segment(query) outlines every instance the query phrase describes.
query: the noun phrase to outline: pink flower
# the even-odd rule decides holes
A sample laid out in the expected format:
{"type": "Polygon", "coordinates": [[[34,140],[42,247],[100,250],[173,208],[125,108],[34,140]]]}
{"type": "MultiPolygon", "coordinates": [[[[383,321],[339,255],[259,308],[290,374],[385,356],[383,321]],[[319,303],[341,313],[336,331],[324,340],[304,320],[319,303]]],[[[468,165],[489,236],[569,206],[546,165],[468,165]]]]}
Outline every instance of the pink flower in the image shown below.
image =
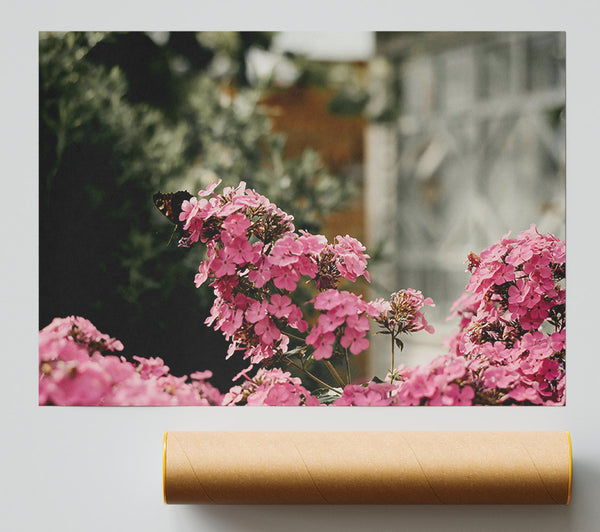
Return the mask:
{"type": "Polygon", "coordinates": [[[284,235],[275,243],[269,256],[269,263],[273,265],[284,267],[294,264],[298,261],[299,257],[304,251],[304,246],[302,241],[298,240],[296,236],[292,233],[288,233],[284,235]]]}
{"type": "Polygon", "coordinates": [[[258,257],[257,251],[245,237],[232,237],[227,233],[223,233],[223,240],[225,247],[223,248],[224,252],[219,255],[229,262],[230,260],[233,264],[242,265],[250,262],[254,262],[258,257]]]}
{"type": "Polygon", "coordinates": [[[337,316],[332,313],[330,314],[321,314],[318,319],[318,327],[316,330],[324,332],[332,332],[345,323],[345,319],[343,315],[341,316],[337,316]]]}
{"type": "Polygon", "coordinates": [[[533,251],[530,245],[521,245],[513,248],[513,249],[506,258],[506,263],[514,266],[518,266],[531,259],[533,255],[533,251]]]}
{"type": "Polygon", "coordinates": [[[223,180],[219,179],[217,181],[212,183],[206,187],[207,188],[198,192],[198,195],[202,197],[204,196],[208,196],[214,194],[214,191],[216,188],[222,181],[223,180]]]}
{"type": "Polygon", "coordinates": [[[428,404],[432,406],[467,406],[471,405],[475,394],[473,388],[469,386],[466,386],[462,388],[455,383],[451,383],[444,387],[436,391],[436,392],[431,398],[428,404]]]}
{"type": "Polygon", "coordinates": [[[401,333],[416,332],[424,330],[430,333],[434,332],[433,328],[427,321],[421,309],[425,306],[435,306],[431,298],[425,298],[420,291],[408,288],[394,293],[390,296],[390,303],[386,306],[380,306],[381,310],[374,315],[375,320],[395,338],[401,333]]]}
{"type": "Polygon", "coordinates": [[[139,363],[137,370],[143,379],[147,379],[151,377],[159,377],[169,373],[169,367],[165,365],[163,360],[158,357],[142,358],[144,357],[135,356],[132,358],[139,363]]]}
{"type": "MultiPolygon", "coordinates": [[[[356,355],[368,347],[369,316],[376,320],[400,347],[399,335],[422,330],[434,332],[422,310],[434,302],[411,288],[393,293],[389,301],[364,302],[360,296],[337,289],[341,280],[355,281],[361,274],[368,280],[366,247],[350,236],[338,236],[332,245],[323,236],[295,231],[291,217],[241,182],[238,187],[228,187],[218,196],[213,185],[199,195],[209,199],[192,200],[182,209],[191,244],[197,236],[208,245],[207,255],[194,280],[198,287],[210,278],[216,299],[207,322],[231,339],[228,356],[241,349],[254,365],[287,353],[290,337],[280,331],[289,326],[303,333],[309,328],[299,307],[292,302],[303,276],[320,292],[311,302],[318,316],[305,338],[315,360],[331,358],[338,345],[356,355]]],[[[429,404],[462,405],[475,401],[493,404],[535,403],[561,404],[564,400],[564,334],[565,310],[564,271],[564,244],[551,235],[541,235],[534,226],[511,239],[510,232],[479,255],[470,253],[468,293],[453,306],[452,312],[460,317],[459,331],[447,340],[451,353],[417,368],[396,368],[389,377],[389,390],[382,394],[383,388],[369,385],[355,392],[357,402],[391,401],[395,404],[429,404]]],[[[274,380],[272,374],[257,373],[256,378],[230,391],[232,403],[263,404],[287,404],[315,400],[296,393],[293,379],[274,380]]],[[[184,384],[173,378],[164,380],[172,396],[180,398],[188,392],[184,384]]],[[[58,348],[46,349],[50,369],[58,348]]],[[[76,362],[81,355],[71,348],[69,356],[76,362]]]]}
{"type": "Polygon", "coordinates": [[[309,334],[306,339],[306,343],[313,346],[315,349],[313,355],[316,360],[332,358],[333,347],[332,345],[335,340],[335,335],[331,332],[320,333],[315,327],[309,334]]]}
{"type": "Polygon", "coordinates": [[[280,289],[290,291],[290,292],[295,290],[297,282],[300,280],[300,276],[293,268],[289,266],[283,267],[278,266],[274,266],[271,270],[273,277],[273,281],[276,287],[280,289]]]}
{"type": "Polygon", "coordinates": [[[57,386],[51,396],[52,403],[62,405],[100,405],[104,397],[111,391],[112,385],[112,381],[109,374],[98,364],[87,362],[83,362],[66,369],[57,376],[55,382],[57,386]]]}
{"type": "Polygon", "coordinates": [[[211,370],[206,370],[204,371],[197,371],[190,374],[190,378],[194,380],[199,380],[197,381],[206,380],[212,378],[213,374],[211,370]]]}
{"type": "Polygon", "coordinates": [[[278,318],[282,318],[289,314],[296,307],[291,303],[291,299],[287,296],[282,296],[278,294],[273,294],[271,297],[271,303],[267,306],[268,312],[278,318]]]}
{"type": "Polygon", "coordinates": [[[367,349],[369,346],[369,340],[365,339],[365,334],[363,331],[357,330],[347,327],[344,334],[340,340],[340,344],[345,348],[349,348],[352,354],[356,355],[367,349]]]}
{"type": "Polygon", "coordinates": [[[210,271],[210,263],[206,261],[200,264],[199,269],[199,273],[195,275],[194,282],[196,287],[199,288],[208,278],[210,271]]]}
{"type": "MultiPolygon", "coordinates": [[[[123,357],[101,355],[101,350],[122,349],[122,343],[101,333],[87,320],[77,317],[57,319],[48,327],[40,331],[41,346],[55,345],[50,356],[44,355],[45,347],[40,349],[39,403],[57,405],[160,405],[193,404],[200,405],[221,404],[222,397],[219,391],[204,380],[187,385],[185,376],[177,378],[168,374],[169,369],[160,358],[132,357],[139,363],[137,368],[123,357]],[[78,350],[78,356],[74,357],[71,349],[75,346],[78,350]]],[[[212,374],[208,372],[198,373],[196,377],[209,378],[212,374]]]]}
{"type": "Polygon", "coordinates": [[[305,253],[315,255],[319,255],[325,248],[327,244],[327,239],[322,235],[313,235],[305,231],[301,230],[300,231],[301,236],[297,239],[302,245],[305,253]]]}
{"type": "Polygon", "coordinates": [[[325,311],[319,317],[317,325],[313,327],[306,339],[306,343],[315,347],[314,359],[331,358],[333,351],[333,343],[335,339],[335,332],[341,328],[345,327],[341,342],[342,346],[349,349],[354,354],[358,354],[368,347],[369,342],[365,337],[369,328],[367,313],[372,307],[355,294],[345,291],[330,289],[319,294],[312,300],[315,309],[325,311]]]}
{"type": "Polygon", "coordinates": [[[298,306],[292,305],[287,317],[288,322],[290,326],[296,329],[301,332],[305,332],[308,328],[308,324],[303,318],[302,312],[298,306]]]}
{"type": "Polygon", "coordinates": [[[266,301],[251,301],[245,313],[245,317],[248,322],[252,323],[256,323],[260,321],[267,316],[268,305],[266,301]]]}
{"type": "Polygon", "coordinates": [[[223,229],[234,239],[237,237],[245,238],[247,230],[251,226],[251,222],[247,217],[240,213],[235,213],[225,219],[223,223],[223,229]]]}
{"type": "Polygon", "coordinates": [[[267,264],[263,263],[258,265],[256,269],[251,270],[248,275],[248,279],[255,284],[255,288],[260,288],[264,287],[267,282],[272,279],[272,275],[271,268],[267,264]]]}
{"type": "Polygon", "coordinates": [[[225,255],[221,253],[220,256],[212,261],[212,268],[216,277],[222,277],[234,275],[236,272],[236,263],[234,258],[225,255]]]}
{"type": "Polygon", "coordinates": [[[268,345],[272,345],[274,341],[280,338],[281,334],[279,330],[275,325],[270,319],[265,317],[260,321],[256,323],[255,328],[256,333],[261,337],[262,342],[268,345]]]}
{"type": "Polygon", "coordinates": [[[235,335],[238,329],[243,325],[244,312],[240,308],[233,310],[232,308],[229,312],[227,316],[223,316],[219,323],[220,328],[228,339],[235,335]]]}
{"type": "Polygon", "coordinates": [[[333,403],[337,406],[388,406],[397,404],[394,394],[396,387],[390,384],[370,382],[366,385],[349,385],[345,386],[341,397],[333,403]]]}
{"type": "Polygon", "coordinates": [[[336,290],[330,289],[324,291],[317,295],[314,299],[314,308],[321,310],[329,310],[337,306],[341,302],[342,298],[341,294],[336,290]]]}
{"type": "Polygon", "coordinates": [[[261,368],[252,379],[246,376],[246,380],[242,385],[232,387],[223,400],[223,404],[232,405],[245,403],[249,405],[297,406],[301,405],[312,406],[320,406],[319,401],[308,392],[301,384],[300,379],[292,377],[290,373],[277,368],[268,370],[261,368]]]}
{"type": "Polygon", "coordinates": [[[514,384],[518,380],[519,374],[514,370],[512,370],[504,366],[490,366],[484,373],[483,381],[485,386],[490,389],[499,388],[507,388],[514,384]]]}
{"type": "Polygon", "coordinates": [[[507,282],[513,281],[515,278],[515,272],[514,268],[510,265],[501,265],[493,277],[495,284],[501,285],[507,282]]]}
{"type": "Polygon", "coordinates": [[[542,404],[543,402],[538,391],[533,388],[520,385],[513,389],[507,394],[506,399],[510,398],[515,400],[519,402],[528,402],[534,404],[542,404]]]}

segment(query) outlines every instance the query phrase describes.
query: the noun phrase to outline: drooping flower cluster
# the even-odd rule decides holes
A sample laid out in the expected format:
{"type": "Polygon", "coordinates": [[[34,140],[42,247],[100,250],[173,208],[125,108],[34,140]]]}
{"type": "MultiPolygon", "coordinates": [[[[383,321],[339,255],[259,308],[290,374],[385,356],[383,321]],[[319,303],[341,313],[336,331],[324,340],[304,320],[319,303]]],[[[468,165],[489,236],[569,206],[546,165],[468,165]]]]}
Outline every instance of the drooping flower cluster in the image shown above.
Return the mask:
{"type": "Polygon", "coordinates": [[[137,361],[137,365],[115,355],[103,355],[102,351],[121,351],[124,347],[119,341],[101,333],[87,319],[72,316],[68,318],[56,318],[39,333],[39,404],[45,405],[216,405],[222,402],[222,394],[207,381],[213,374],[209,371],[190,374],[191,382],[187,382],[187,376],[177,377],[169,374],[169,369],[160,358],[132,357],[137,361]]]}
{"type": "Polygon", "coordinates": [[[319,406],[320,402],[303,386],[301,379],[294,377],[289,373],[277,368],[268,370],[261,367],[252,379],[245,376],[246,380],[242,385],[233,386],[224,398],[223,405],[229,405],[244,404],[248,405],[307,406],[319,406]]]}
{"type": "MultiPolygon", "coordinates": [[[[211,279],[215,300],[206,323],[221,331],[230,342],[229,357],[238,349],[254,364],[281,357],[289,350],[290,334],[305,333],[309,327],[301,308],[294,303],[291,296],[302,279],[313,282],[317,290],[334,290],[342,278],[353,282],[360,276],[369,277],[366,268],[368,256],[363,245],[351,236],[338,236],[335,243],[330,244],[324,236],[295,231],[291,217],[254,191],[246,188],[243,182],[237,188],[227,187],[220,196],[215,193],[216,183],[199,193],[200,199],[193,198],[183,203],[180,218],[188,235],[180,243],[187,246],[199,241],[206,243],[207,255],[200,267],[195,279],[196,287],[211,279]]],[[[360,321],[349,326],[344,337],[354,354],[359,352],[359,346],[365,346],[364,334],[368,328],[360,321]]],[[[327,356],[323,337],[318,344],[315,337],[315,358],[327,356]]]]}

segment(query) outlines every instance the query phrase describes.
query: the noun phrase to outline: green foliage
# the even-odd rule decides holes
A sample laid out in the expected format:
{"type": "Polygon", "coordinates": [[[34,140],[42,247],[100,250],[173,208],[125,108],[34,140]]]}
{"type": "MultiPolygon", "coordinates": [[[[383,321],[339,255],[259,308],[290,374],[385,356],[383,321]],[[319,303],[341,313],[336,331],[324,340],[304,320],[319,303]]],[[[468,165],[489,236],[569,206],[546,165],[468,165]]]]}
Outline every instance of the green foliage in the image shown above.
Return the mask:
{"type": "Polygon", "coordinates": [[[330,175],[315,151],[308,149],[298,158],[284,159],[285,137],[280,134],[272,133],[267,111],[259,104],[263,93],[257,89],[247,88],[236,91],[235,96],[230,96],[221,90],[215,81],[206,76],[198,76],[188,84],[188,97],[183,114],[189,126],[188,146],[199,146],[197,159],[183,180],[172,180],[171,189],[183,185],[189,189],[196,189],[205,186],[217,178],[222,178],[225,184],[233,185],[243,181],[278,205],[282,209],[294,215],[296,227],[314,231],[320,230],[324,216],[337,208],[355,192],[351,184],[330,175]]]}
{"type": "MultiPolygon", "coordinates": [[[[223,341],[202,324],[210,303],[209,293],[194,289],[193,278],[201,258],[198,251],[167,246],[172,227],[152,205],[153,192],[186,189],[193,193],[218,177],[231,185],[243,180],[296,217],[296,227],[318,231],[324,215],[338,207],[351,191],[327,172],[316,153],[308,151],[295,161],[283,158],[284,138],[271,132],[267,112],[260,104],[261,90],[227,85],[222,73],[214,80],[211,60],[230,52],[209,49],[203,56],[204,63],[180,72],[182,42],[189,44],[189,36],[180,35],[160,47],[144,34],[69,33],[40,33],[39,63],[40,83],[40,328],[57,316],[82,315],[123,341],[128,354],[160,355],[177,374],[210,367],[219,383],[226,382],[238,368],[232,363],[220,373],[214,362],[222,359],[223,341]],[[154,94],[150,85],[160,78],[154,94]]],[[[252,45],[252,34],[240,38],[244,46],[231,46],[230,58],[239,79],[240,51],[252,45]]],[[[265,34],[256,37],[264,46],[265,34]]]]}

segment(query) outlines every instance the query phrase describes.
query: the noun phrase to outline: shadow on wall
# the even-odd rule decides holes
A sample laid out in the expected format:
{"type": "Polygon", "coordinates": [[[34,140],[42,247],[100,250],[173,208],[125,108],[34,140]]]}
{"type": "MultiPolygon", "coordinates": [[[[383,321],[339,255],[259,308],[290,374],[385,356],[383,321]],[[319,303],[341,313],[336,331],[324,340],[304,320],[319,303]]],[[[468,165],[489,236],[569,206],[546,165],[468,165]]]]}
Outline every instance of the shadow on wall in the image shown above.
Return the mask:
{"type": "Polygon", "coordinates": [[[248,532],[263,532],[269,530],[281,530],[283,526],[287,532],[303,532],[309,529],[321,530],[330,529],[344,530],[348,532],[370,530],[376,522],[376,529],[381,531],[390,530],[463,532],[467,530],[494,532],[543,530],[547,532],[573,530],[591,530],[592,523],[577,523],[577,504],[567,506],[397,506],[207,506],[170,508],[177,516],[178,527],[183,519],[187,522],[196,524],[197,529],[218,530],[244,530],[248,532]]]}

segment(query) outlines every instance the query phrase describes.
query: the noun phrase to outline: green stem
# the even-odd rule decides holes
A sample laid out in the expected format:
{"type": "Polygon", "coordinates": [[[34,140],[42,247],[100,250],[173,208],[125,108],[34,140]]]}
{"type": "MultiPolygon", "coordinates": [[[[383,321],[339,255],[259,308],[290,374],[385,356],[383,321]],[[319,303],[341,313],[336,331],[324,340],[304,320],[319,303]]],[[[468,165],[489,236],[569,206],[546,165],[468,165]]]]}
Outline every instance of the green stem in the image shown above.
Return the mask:
{"type": "Polygon", "coordinates": [[[348,350],[346,347],[345,352],[346,367],[347,377],[347,383],[350,384],[351,382],[351,375],[349,358],[348,354],[348,350]]]}
{"type": "Polygon", "coordinates": [[[338,384],[343,388],[345,384],[344,383],[339,374],[333,365],[329,360],[325,359],[323,359],[323,361],[338,384]]]}
{"type": "Polygon", "coordinates": [[[395,359],[394,361],[395,355],[394,349],[395,345],[395,341],[393,333],[391,336],[391,373],[393,374],[394,369],[395,365],[395,359]]]}
{"type": "Polygon", "coordinates": [[[306,339],[295,335],[291,333],[287,332],[284,332],[284,334],[301,342],[305,343],[306,341],[306,339]]]}
{"type": "Polygon", "coordinates": [[[305,369],[295,363],[289,359],[286,359],[287,363],[288,364],[294,367],[305,374],[316,382],[325,387],[337,393],[337,390],[333,387],[323,381],[305,369]]]}

